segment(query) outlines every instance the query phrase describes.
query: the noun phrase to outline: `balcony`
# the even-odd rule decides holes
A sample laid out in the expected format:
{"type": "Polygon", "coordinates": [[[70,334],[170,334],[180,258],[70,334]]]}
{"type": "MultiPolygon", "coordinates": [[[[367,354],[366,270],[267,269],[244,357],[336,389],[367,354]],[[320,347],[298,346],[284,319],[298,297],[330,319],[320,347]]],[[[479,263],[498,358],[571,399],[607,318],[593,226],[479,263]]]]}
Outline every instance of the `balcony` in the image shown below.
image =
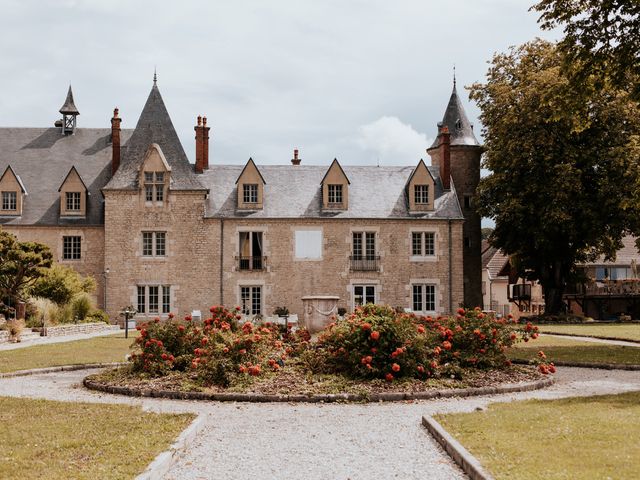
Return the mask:
{"type": "Polygon", "coordinates": [[[640,296],[640,280],[636,279],[628,279],[624,280],[605,280],[586,283],[582,284],[568,285],[565,291],[565,295],[592,297],[635,297],[640,296]]]}
{"type": "Polygon", "coordinates": [[[513,301],[531,301],[531,283],[526,283],[524,284],[514,284],[510,285],[511,289],[511,293],[510,300],[513,301]]]}
{"type": "Polygon", "coordinates": [[[380,263],[380,256],[350,256],[350,267],[351,271],[379,271],[380,263]]]}
{"type": "Polygon", "coordinates": [[[261,271],[265,270],[267,257],[265,256],[238,256],[236,259],[237,270],[242,271],[261,271]]]}

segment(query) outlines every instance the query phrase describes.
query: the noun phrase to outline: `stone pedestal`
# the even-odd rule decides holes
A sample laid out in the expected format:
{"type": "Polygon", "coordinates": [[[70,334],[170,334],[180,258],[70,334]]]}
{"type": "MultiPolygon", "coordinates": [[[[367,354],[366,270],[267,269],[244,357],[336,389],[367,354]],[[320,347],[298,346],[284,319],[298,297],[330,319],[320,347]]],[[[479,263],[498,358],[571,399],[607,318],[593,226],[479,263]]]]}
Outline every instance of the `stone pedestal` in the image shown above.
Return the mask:
{"type": "Polygon", "coordinates": [[[312,334],[324,329],[326,326],[332,322],[332,316],[337,315],[337,307],[340,297],[336,296],[306,296],[302,298],[304,312],[302,321],[300,326],[304,327],[312,334]]]}

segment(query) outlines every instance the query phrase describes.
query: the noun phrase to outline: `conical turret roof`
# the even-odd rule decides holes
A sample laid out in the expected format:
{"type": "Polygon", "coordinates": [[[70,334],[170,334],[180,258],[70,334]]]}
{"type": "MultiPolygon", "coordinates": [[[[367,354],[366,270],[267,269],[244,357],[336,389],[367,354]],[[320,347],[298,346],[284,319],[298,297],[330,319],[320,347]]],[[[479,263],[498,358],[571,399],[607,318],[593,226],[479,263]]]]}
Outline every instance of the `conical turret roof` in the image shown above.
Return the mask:
{"type": "Polygon", "coordinates": [[[80,113],[75,105],[73,97],[72,89],[70,84],[65,102],[58,112],[69,115],[79,115],[80,113]]]}
{"type": "MultiPolygon", "coordinates": [[[[471,124],[466,115],[466,113],[457,92],[456,82],[454,79],[453,89],[441,124],[448,127],[451,137],[451,145],[457,145],[480,146],[476,138],[471,124]]],[[[438,138],[437,137],[430,148],[434,148],[438,146],[438,138]]]]}

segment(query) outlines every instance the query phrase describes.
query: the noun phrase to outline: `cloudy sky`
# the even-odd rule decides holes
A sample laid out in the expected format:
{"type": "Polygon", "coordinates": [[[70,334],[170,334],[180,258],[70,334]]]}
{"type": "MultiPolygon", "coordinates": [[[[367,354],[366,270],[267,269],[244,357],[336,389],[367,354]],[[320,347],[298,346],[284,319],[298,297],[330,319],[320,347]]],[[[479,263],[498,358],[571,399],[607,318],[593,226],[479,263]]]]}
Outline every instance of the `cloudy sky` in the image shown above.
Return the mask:
{"type": "MultiPolygon", "coordinates": [[[[0,0],[0,39],[2,47],[0,103],[0,126],[50,127],[59,116],[69,82],[73,87],[81,127],[108,127],[113,107],[119,106],[125,129],[134,127],[152,84],[153,70],[157,66],[158,84],[189,158],[193,159],[193,124],[198,113],[206,115],[212,128],[211,162],[244,163],[250,155],[259,163],[284,163],[290,160],[293,148],[299,148],[304,164],[328,164],[335,156],[344,164],[416,164],[433,138],[452,89],[452,68],[455,63],[459,87],[483,80],[492,53],[543,35],[537,27],[535,14],[527,12],[534,0],[323,0],[150,1],[110,0],[0,0]]],[[[467,112],[480,133],[477,107],[467,102],[467,112]]]]}

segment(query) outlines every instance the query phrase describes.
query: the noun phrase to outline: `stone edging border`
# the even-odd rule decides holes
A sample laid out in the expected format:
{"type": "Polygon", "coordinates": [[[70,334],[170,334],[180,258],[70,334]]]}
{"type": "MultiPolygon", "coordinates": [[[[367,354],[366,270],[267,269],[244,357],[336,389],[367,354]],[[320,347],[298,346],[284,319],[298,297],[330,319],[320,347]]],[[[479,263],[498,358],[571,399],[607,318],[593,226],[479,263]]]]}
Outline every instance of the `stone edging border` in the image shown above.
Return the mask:
{"type": "Polygon", "coordinates": [[[84,364],[68,365],[51,367],[14,371],[15,372],[0,373],[0,379],[16,377],[50,373],[62,371],[73,371],[80,370],[122,366],[125,363],[118,362],[113,363],[96,363],[84,364]]]}
{"type": "Polygon", "coordinates": [[[631,339],[618,337],[600,336],[596,335],[578,334],[559,333],[553,332],[547,332],[541,331],[538,333],[545,335],[559,336],[572,337],[585,337],[603,340],[621,341],[625,342],[634,343],[640,344],[640,340],[631,339]]]}
{"type": "Polygon", "coordinates": [[[459,467],[473,480],[494,480],[490,474],[486,472],[476,457],[475,457],[447,432],[442,425],[430,416],[422,416],[422,424],[427,430],[459,467]]]}
{"type": "Polygon", "coordinates": [[[107,393],[141,397],[162,398],[178,400],[220,401],[265,403],[270,402],[330,403],[337,402],[378,402],[416,400],[425,400],[437,398],[464,397],[530,391],[548,387],[556,381],[551,377],[535,381],[491,387],[483,387],[426,391],[413,393],[401,392],[378,393],[369,395],[357,394],[288,395],[279,395],[228,393],[182,392],[163,390],[156,391],[147,389],[113,386],[105,386],[85,377],[83,384],[86,388],[107,393]]]}
{"type": "Polygon", "coordinates": [[[159,454],[147,467],[143,473],[137,476],[135,480],[158,480],[162,478],[176,462],[181,452],[187,449],[188,446],[193,443],[197,434],[201,431],[204,426],[205,420],[205,415],[201,414],[195,418],[187,428],[183,430],[174,443],[165,451],[159,454]]]}
{"type": "MultiPolygon", "coordinates": [[[[561,361],[554,361],[555,366],[573,367],[598,369],[613,370],[640,371],[640,365],[628,364],[617,364],[599,363],[583,362],[561,361]]],[[[511,363],[517,364],[530,365],[529,361],[520,359],[511,359],[511,363]]]]}

